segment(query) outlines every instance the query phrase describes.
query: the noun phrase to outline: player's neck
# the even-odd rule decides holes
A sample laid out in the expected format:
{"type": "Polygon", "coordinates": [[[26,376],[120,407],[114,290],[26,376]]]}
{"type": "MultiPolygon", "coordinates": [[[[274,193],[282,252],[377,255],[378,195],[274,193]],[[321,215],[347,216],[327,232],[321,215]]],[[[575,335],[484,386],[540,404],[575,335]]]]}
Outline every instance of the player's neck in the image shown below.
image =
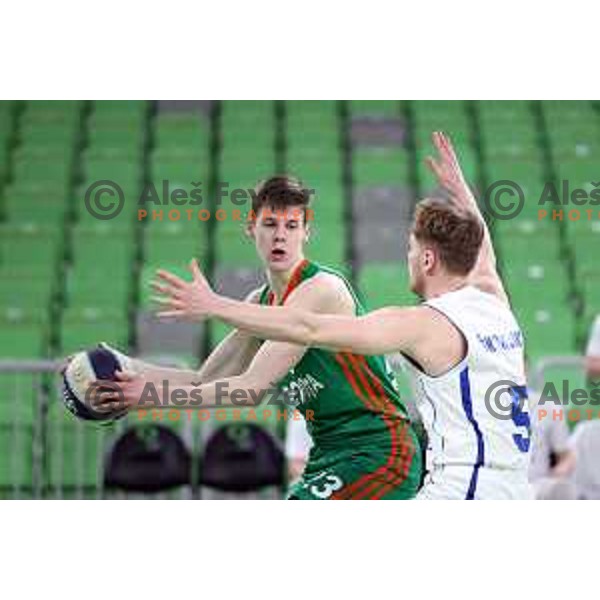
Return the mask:
{"type": "Polygon", "coordinates": [[[267,276],[270,288],[274,293],[278,302],[281,300],[286,291],[291,278],[299,267],[301,263],[306,259],[302,255],[294,264],[292,268],[284,271],[273,271],[271,270],[267,271],[267,276]]]}
{"type": "Polygon", "coordinates": [[[462,288],[468,285],[467,278],[462,276],[444,275],[427,281],[425,290],[423,296],[425,300],[429,300],[435,298],[444,294],[452,292],[462,288]]]}

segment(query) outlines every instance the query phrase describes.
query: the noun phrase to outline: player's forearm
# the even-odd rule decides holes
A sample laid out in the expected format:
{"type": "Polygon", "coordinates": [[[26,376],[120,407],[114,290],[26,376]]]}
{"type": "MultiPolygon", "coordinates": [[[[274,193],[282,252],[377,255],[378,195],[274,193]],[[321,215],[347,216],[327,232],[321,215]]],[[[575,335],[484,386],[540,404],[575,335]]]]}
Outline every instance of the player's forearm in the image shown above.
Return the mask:
{"type": "Polygon", "coordinates": [[[463,179],[463,193],[459,194],[457,199],[463,209],[473,213],[478,217],[483,227],[484,234],[478,262],[481,267],[496,270],[496,257],[492,242],[491,235],[484,216],[475,197],[468,186],[468,185],[463,179]]]}
{"type": "Polygon", "coordinates": [[[253,407],[258,405],[274,387],[249,380],[243,376],[220,379],[206,383],[198,381],[193,381],[172,390],[161,408],[221,408],[234,407],[241,408],[245,406],[253,407]]]}
{"type": "Polygon", "coordinates": [[[249,354],[252,349],[250,347],[254,340],[246,338],[246,336],[237,336],[238,339],[234,339],[235,334],[230,334],[209,356],[198,370],[194,370],[163,367],[142,361],[134,358],[134,369],[147,380],[156,383],[167,381],[174,386],[184,386],[193,381],[201,380],[205,382],[238,375],[247,367],[249,354]]]}
{"type": "Polygon", "coordinates": [[[467,191],[462,196],[462,207],[467,210],[473,213],[478,217],[483,228],[484,233],[477,266],[483,269],[496,270],[496,257],[490,232],[486,221],[477,201],[471,192],[467,187],[467,191]]]}
{"type": "Polygon", "coordinates": [[[239,331],[234,331],[227,336],[211,353],[200,369],[198,375],[204,381],[212,381],[239,375],[246,370],[257,351],[260,346],[259,341],[239,331]]]}
{"type": "Polygon", "coordinates": [[[210,316],[253,334],[261,338],[289,342],[304,345],[310,345],[315,341],[316,319],[316,314],[287,307],[268,307],[240,302],[219,296],[211,309],[210,316]]]}
{"type": "Polygon", "coordinates": [[[143,376],[146,381],[154,383],[156,385],[161,383],[166,380],[172,385],[176,386],[180,385],[185,386],[191,381],[200,378],[199,372],[194,370],[163,367],[142,361],[135,358],[133,362],[135,371],[143,376]]]}
{"type": "Polygon", "coordinates": [[[494,249],[490,232],[484,217],[480,214],[481,223],[484,229],[484,234],[482,244],[480,251],[480,261],[490,269],[495,271],[497,266],[496,254],[494,249]]]}

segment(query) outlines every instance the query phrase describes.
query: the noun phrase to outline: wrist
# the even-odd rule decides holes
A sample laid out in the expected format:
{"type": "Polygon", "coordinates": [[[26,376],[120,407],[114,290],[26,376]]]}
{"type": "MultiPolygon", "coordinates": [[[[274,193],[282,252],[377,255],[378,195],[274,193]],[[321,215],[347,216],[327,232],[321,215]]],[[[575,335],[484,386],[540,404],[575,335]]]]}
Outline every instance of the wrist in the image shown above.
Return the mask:
{"type": "Polygon", "coordinates": [[[215,293],[214,292],[208,306],[207,312],[209,317],[214,318],[221,318],[227,315],[228,311],[235,302],[230,299],[215,293]]]}

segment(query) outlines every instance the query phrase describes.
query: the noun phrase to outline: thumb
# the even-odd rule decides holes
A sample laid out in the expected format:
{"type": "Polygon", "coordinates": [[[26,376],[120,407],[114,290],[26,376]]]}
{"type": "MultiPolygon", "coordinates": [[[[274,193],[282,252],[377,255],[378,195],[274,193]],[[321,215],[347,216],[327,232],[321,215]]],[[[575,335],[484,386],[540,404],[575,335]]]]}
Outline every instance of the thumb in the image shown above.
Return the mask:
{"type": "Polygon", "coordinates": [[[193,278],[195,282],[205,283],[205,279],[201,272],[198,264],[197,259],[193,258],[190,264],[190,270],[193,276],[193,278]]]}
{"type": "Polygon", "coordinates": [[[131,381],[132,378],[130,373],[126,371],[121,370],[117,370],[116,372],[115,370],[115,380],[124,382],[131,381]]]}

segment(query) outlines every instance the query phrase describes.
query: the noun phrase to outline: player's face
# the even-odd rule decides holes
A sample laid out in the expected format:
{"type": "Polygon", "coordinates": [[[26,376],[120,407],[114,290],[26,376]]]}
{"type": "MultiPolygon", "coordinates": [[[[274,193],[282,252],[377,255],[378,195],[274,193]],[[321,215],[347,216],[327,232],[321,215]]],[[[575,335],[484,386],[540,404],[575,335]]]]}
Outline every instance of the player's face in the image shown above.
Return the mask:
{"type": "Polygon", "coordinates": [[[304,221],[302,210],[297,207],[289,207],[285,209],[275,209],[263,208],[258,215],[256,223],[250,227],[250,233],[254,238],[258,254],[267,268],[273,271],[286,271],[292,269],[304,256],[304,245],[308,238],[309,231],[304,221]]]}

